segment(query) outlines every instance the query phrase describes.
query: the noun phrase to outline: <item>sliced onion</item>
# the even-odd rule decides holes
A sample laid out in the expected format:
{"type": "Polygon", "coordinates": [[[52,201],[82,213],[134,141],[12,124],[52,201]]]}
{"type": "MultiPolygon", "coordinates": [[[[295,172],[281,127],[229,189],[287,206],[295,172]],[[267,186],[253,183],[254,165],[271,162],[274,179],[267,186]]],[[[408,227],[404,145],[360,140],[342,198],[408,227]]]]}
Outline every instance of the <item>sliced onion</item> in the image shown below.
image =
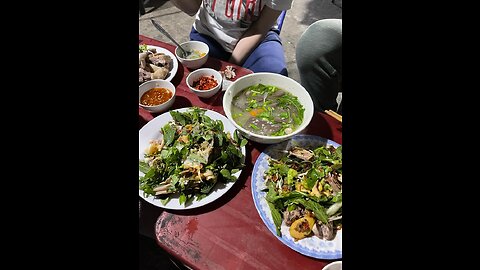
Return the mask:
{"type": "Polygon", "coordinates": [[[337,202],[332,205],[327,209],[326,214],[329,216],[331,216],[337,212],[342,206],[342,201],[338,202],[337,202]]]}

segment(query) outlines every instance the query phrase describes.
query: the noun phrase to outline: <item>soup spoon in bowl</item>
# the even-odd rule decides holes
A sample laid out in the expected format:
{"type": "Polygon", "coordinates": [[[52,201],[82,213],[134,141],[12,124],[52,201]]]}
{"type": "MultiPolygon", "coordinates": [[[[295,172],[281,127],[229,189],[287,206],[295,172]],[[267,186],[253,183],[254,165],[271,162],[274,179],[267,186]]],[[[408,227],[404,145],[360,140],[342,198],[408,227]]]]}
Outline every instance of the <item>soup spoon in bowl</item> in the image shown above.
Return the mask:
{"type": "Polygon", "coordinates": [[[151,20],[152,23],[156,28],[158,30],[166,36],[179,47],[183,54],[183,58],[188,58],[192,53],[191,51],[187,51],[174,39],[170,35],[162,26],[152,19],[151,20]]]}

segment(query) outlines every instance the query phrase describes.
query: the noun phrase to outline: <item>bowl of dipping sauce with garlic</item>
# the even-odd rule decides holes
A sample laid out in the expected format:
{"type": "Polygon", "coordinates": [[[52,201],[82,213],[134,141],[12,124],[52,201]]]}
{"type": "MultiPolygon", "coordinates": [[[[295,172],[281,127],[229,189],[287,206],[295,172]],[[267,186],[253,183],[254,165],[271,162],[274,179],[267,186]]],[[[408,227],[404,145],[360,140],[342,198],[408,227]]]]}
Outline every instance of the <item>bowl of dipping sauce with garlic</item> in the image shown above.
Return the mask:
{"type": "Polygon", "coordinates": [[[175,95],[176,91],[174,86],[171,82],[164,80],[158,79],[154,79],[144,83],[139,86],[139,106],[150,112],[155,113],[159,113],[163,112],[167,110],[171,107],[175,100],[175,95]]]}
{"type": "Polygon", "coordinates": [[[222,89],[222,75],[216,70],[209,68],[202,68],[194,71],[189,74],[186,79],[186,83],[190,90],[194,93],[199,97],[204,98],[209,98],[213,96],[217,93],[222,89]]]}

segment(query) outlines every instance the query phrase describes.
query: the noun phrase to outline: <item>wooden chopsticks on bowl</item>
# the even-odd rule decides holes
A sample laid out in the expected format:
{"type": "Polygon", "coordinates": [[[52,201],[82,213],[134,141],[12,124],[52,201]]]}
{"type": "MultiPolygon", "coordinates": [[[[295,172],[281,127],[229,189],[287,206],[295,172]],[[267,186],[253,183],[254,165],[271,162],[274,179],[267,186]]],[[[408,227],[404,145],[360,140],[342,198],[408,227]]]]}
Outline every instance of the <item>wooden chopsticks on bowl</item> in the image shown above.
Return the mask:
{"type": "Polygon", "coordinates": [[[332,110],[325,110],[327,111],[323,111],[327,114],[331,116],[337,120],[341,122],[342,122],[342,116],[334,111],[332,110]]]}

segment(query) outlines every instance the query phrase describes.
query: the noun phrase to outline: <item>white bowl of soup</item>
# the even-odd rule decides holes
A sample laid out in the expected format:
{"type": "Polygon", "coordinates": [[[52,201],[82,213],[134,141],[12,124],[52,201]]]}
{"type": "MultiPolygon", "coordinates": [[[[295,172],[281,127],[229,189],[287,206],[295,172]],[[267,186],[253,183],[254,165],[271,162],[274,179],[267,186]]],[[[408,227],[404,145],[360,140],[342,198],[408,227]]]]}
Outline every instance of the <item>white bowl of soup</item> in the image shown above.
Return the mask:
{"type": "Polygon", "coordinates": [[[313,102],[309,94],[302,85],[290,78],[279,74],[262,72],[250,74],[239,78],[228,87],[224,94],[223,101],[223,106],[226,116],[239,131],[248,139],[259,143],[270,144],[278,143],[287,140],[305,129],[308,125],[313,117],[314,109],[313,102]]]}
{"type": "Polygon", "coordinates": [[[176,47],[175,51],[175,55],[181,64],[187,68],[193,70],[201,67],[205,64],[208,59],[209,53],[209,48],[207,44],[203,42],[199,41],[188,41],[180,44],[187,52],[189,52],[188,56],[184,57],[183,53],[179,47],[176,47]]]}
{"type": "Polygon", "coordinates": [[[169,109],[173,104],[175,100],[175,96],[176,92],[175,86],[169,81],[164,80],[160,79],[155,79],[142,83],[139,87],[139,106],[152,113],[160,113],[165,111],[169,109]]]}

